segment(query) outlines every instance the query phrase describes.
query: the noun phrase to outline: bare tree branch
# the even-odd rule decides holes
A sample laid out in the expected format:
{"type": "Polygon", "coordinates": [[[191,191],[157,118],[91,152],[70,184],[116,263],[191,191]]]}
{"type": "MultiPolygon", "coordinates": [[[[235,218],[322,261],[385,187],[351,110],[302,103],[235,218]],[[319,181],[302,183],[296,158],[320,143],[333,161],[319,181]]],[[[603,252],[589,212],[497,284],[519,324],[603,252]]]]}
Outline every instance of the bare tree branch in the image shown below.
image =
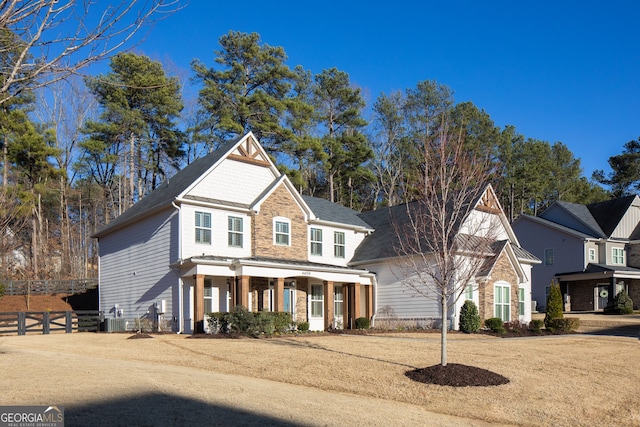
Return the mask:
{"type": "Polygon", "coordinates": [[[489,200],[484,200],[483,196],[492,191],[487,181],[491,165],[490,156],[466,150],[462,134],[451,135],[444,116],[442,124],[435,136],[427,140],[423,146],[424,162],[422,192],[418,200],[408,204],[401,210],[395,209],[396,214],[392,221],[395,233],[394,248],[397,258],[394,264],[397,275],[405,286],[414,293],[439,302],[442,319],[442,366],[446,365],[446,348],[447,314],[465,292],[468,285],[477,288],[483,285],[487,267],[500,248],[500,239],[507,239],[501,232],[501,210],[489,200]]]}
{"type": "Polygon", "coordinates": [[[32,0],[28,1],[4,0],[0,2],[0,31],[3,41],[0,47],[0,106],[23,92],[36,89],[66,78],[92,63],[109,57],[121,50],[144,26],[148,26],[181,8],[179,0],[124,1],[113,4],[91,0],[32,0]]]}

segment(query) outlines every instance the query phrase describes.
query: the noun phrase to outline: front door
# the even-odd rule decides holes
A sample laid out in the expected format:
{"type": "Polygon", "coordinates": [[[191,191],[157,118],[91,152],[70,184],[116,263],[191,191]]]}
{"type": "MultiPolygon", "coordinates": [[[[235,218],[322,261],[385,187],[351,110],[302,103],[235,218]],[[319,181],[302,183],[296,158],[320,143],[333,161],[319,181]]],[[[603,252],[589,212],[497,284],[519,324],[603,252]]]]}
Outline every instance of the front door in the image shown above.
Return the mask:
{"type": "Polygon", "coordinates": [[[309,306],[308,310],[309,314],[309,330],[321,331],[324,330],[324,319],[323,315],[324,311],[324,298],[323,285],[314,284],[310,286],[309,299],[309,306]]]}
{"type": "Polygon", "coordinates": [[[596,307],[593,308],[596,310],[604,310],[608,304],[608,300],[609,284],[598,284],[596,288],[595,287],[596,293],[594,299],[596,303],[596,307]]]}

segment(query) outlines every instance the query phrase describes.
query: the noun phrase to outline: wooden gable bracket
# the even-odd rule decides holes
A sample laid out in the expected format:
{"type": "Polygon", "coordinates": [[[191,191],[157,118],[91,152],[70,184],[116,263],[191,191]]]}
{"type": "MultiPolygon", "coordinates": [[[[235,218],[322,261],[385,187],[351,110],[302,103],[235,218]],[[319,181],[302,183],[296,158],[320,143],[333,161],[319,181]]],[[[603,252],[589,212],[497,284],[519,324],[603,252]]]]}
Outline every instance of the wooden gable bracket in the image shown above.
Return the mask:
{"type": "Polygon", "coordinates": [[[489,213],[495,214],[499,214],[502,212],[500,208],[499,203],[490,191],[485,191],[480,200],[480,201],[476,207],[477,210],[489,213]]]}
{"type": "Polygon", "coordinates": [[[270,162],[265,157],[262,153],[258,146],[256,141],[250,137],[246,139],[246,140],[244,145],[239,145],[237,149],[237,153],[232,153],[228,155],[228,158],[231,159],[260,166],[270,167],[270,162]]]}

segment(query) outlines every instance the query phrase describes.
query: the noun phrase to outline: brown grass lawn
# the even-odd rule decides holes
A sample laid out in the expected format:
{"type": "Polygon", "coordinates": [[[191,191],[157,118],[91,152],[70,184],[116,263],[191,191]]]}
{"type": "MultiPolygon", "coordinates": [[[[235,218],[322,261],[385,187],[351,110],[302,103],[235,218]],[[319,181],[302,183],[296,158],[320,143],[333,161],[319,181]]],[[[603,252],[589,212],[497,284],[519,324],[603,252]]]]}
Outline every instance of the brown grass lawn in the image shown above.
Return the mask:
{"type": "Polygon", "coordinates": [[[194,418],[179,418],[201,410],[205,425],[260,423],[279,425],[362,425],[365,420],[370,425],[412,425],[449,425],[482,424],[537,426],[640,426],[640,343],[634,338],[577,335],[511,339],[503,339],[477,335],[451,334],[448,347],[449,362],[470,365],[490,370],[508,378],[510,382],[502,386],[453,388],[413,382],[404,375],[406,371],[440,363],[439,334],[392,334],[369,336],[344,335],[283,337],[268,339],[196,339],[175,335],[157,335],[150,339],[128,339],[129,334],[66,334],[0,337],[0,358],[4,372],[0,379],[0,405],[28,404],[65,405],[71,423],[131,424],[137,406],[124,404],[139,396],[155,396],[139,402],[150,412],[173,405],[183,411],[171,412],[173,418],[147,424],[177,425],[192,422],[194,418]],[[216,409],[225,406],[227,419],[211,417],[212,407],[199,406],[193,402],[210,402],[217,398],[216,409]],[[286,401],[275,409],[268,410],[270,400],[286,401]],[[429,418],[429,412],[461,418],[429,418]],[[102,404],[106,400],[120,404],[120,410],[102,404]],[[303,406],[304,399],[317,400],[317,406],[303,406]],[[263,407],[265,418],[242,418],[260,416],[263,407]]]}

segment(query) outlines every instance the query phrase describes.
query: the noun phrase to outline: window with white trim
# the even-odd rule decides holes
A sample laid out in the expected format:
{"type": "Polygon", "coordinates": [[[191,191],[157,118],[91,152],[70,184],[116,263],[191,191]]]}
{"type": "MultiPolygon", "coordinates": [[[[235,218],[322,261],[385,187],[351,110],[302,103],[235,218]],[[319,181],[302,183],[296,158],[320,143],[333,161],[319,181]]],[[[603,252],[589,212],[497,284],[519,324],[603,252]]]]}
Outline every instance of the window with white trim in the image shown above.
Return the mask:
{"type": "Polygon", "coordinates": [[[334,257],[339,258],[345,258],[345,233],[336,231],[334,233],[334,257]]]}
{"type": "Polygon", "coordinates": [[[467,284],[467,285],[465,288],[465,300],[469,300],[473,301],[473,288],[472,284],[467,284]]]}
{"type": "Polygon", "coordinates": [[[519,310],[518,314],[522,316],[525,314],[525,289],[521,287],[520,286],[518,290],[519,304],[519,310]]]}
{"type": "Polygon", "coordinates": [[[195,243],[211,244],[211,214],[209,213],[195,211],[195,243]]]}
{"type": "Polygon", "coordinates": [[[228,219],[228,246],[232,247],[236,247],[243,248],[243,217],[229,216],[228,219]]]}
{"type": "Polygon", "coordinates": [[[322,256],[322,229],[315,228],[311,228],[310,232],[311,248],[311,255],[322,256]]]}
{"type": "Polygon", "coordinates": [[[312,285],[311,288],[310,302],[311,306],[311,317],[323,317],[323,285],[312,285]]]}
{"type": "Polygon", "coordinates": [[[595,262],[596,260],[596,252],[594,248],[589,248],[588,251],[588,258],[590,262],[595,262]]]}
{"type": "Polygon", "coordinates": [[[554,249],[552,248],[548,248],[544,250],[544,264],[547,265],[553,265],[554,263],[554,249]]]}
{"type": "Polygon", "coordinates": [[[344,304],[343,285],[336,285],[334,288],[334,316],[338,317],[342,317],[344,312],[343,310],[344,304]]]}
{"type": "Polygon", "coordinates": [[[624,260],[624,249],[622,248],[612,248],[612,264],[617,265],[624,265],[625,261],[624,260]]]}
{"type": "Polygon", "coordinates": [[[213,292],[212,281],[208,279],[205,279],[204,284],[204,313],[206,314],[214,311],[213,308],[213,292]]]}
{"type": "Polygon", "coordinates": [[[280,219],[274,219],[274,244],[279,245],[290,246],[290,220],[282,218],[280,219]]]}
{"type": "Polygon", "coordinates": [[[501,318],[505,322],[510,322],[510,285],[507,284],[505,285],[496,284],[494,288],[494,317],[501,318]]]}

